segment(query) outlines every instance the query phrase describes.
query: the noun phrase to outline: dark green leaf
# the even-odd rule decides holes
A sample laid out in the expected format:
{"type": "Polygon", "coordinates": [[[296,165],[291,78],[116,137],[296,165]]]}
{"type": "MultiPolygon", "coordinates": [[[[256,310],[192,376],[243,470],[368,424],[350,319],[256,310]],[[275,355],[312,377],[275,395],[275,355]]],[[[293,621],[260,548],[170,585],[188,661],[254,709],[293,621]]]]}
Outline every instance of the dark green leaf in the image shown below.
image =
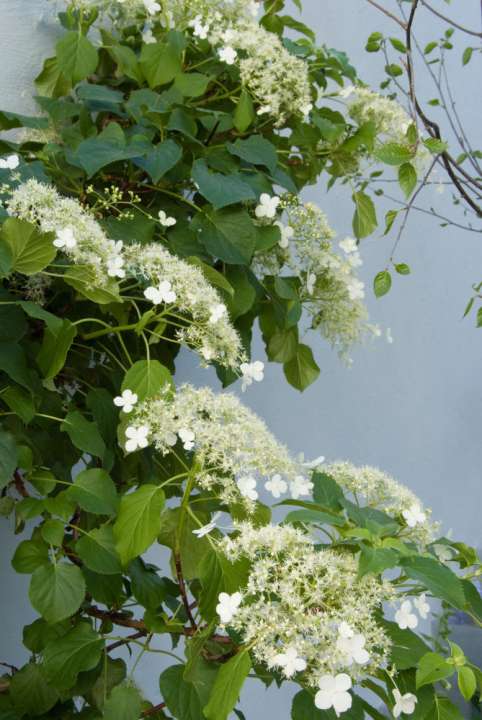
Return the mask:
{"type": "Polygon", "coordinates": [[[91,571],[106,575],[120,574],[122,571],[120,560],[116,550],[112,528],[111,526],[105,525],[99,528],[93,529],[88,534],[83,534],[76,544],[76,551],[82,561],[91,571]]]}
{"type": "Polygon", "coordinates": [[[87,671],[96,667],[100,659],[104,644],[102,637],[94,631],[88,622],[81,622],[60,639],[55,639],[48,644],[43,653],[44,662],[43,666],[47,680],[60,689],[67,689],[73,686],[79,673],[87,671]]]}
{"type": "MultiPolygon", "coordinates": [[[[10,681],[10,695],[16,711],[22,716],[26,714],[36,717],[48,713],[59,700],[59,695],[56,689],[48,684],[38,664],[31,663],[26,665],[13,675],[10,681]]],[[[4,718],[0,708],[0,717],[4,718]]]]}
{"type": "Polygon", "coordinates": [[[0,431],[0,489],[3,488],[13,480],[13,474],[17,466],[18,457],[17,454],[17,449],[14,437],[10,434],[2,431],[0,431]]]}
{"type": "Polygon", "coordinates": [[[61,430],[69,435],[72,444],[80,450],[100,458],[104,457],[105,449],[105,445],[95,422],[90,422],[78,411],[70,411],[61,426],[61,430]]]}
{"type": "Polygon", "coordinates": [[[436,597],[445,601],[457,608],[463,609],[465,604],[465,597],[462,584],[458,577],[447,567],[434,559],[427,557],[418,556],[405,558],[401,561],[407,575],[414,580],[420,583],[436,597]]]}
{"type": "Polygon", "coordinates": [[[254,165],[265,165],[271,172],[275,171],[277,164],[277,156],[276,147],[270,142],[260,135],[252,135],[246,139],[238,139],[234,144],[228,143],[227,148],[230,153],[237,156],[245,161],[254,165]]]}
{"type": "Polygon", "coordinates": [[[148,153],[146,157],[134,159],[134,163],[145,170],[149,175],[155,184],[170,170],[179,162],[182,157],[182,150],[180,146],[171,139],[168,139],[163,142],[153,147],[152,151],[148,153]]]}
{"type": "Polygon", "coordinates": [[[65,365],[68,353],[77,334],[77,329],[69,320],[64,319],[58,330],[52,331],[48,326],[45,331],[41,348],[36,359],[43,376],[47,380],[53,379],[62,369],[65,365]]]}
{"type": "Polygon", "coordinates": [[[255,195],[249,184],[244,180],[242,175],[234,173],[227,175],[211,172],[208,168],[205,159],[199,159],[194,162],[192,169],[192,179],[197,185],[201,194],[212,204],[215,209],[220,209],[232,204],[236,204],[243,201],[255,199],[255,195]]]}

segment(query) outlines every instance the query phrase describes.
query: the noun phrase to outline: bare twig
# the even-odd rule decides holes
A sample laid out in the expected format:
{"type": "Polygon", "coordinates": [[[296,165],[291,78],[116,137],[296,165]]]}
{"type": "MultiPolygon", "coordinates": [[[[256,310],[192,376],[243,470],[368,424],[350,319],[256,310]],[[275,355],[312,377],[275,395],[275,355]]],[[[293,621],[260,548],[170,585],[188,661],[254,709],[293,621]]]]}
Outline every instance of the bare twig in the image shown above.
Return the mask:
{"type": "MultiPolygon", "coordinates": [[[[413,204],[411,207],[412,210],[426,214],[436,218],[451,226],[467,231],[482,234],[482,229],[474,228],[470,226],[461,224],[446,217],[438,213],[432,209],[427,209],[413,204]]],[[[397,204],[406,206],[406,204],[398,198],[392,196],[385,193],[384,197],[393,202],[397,203],[397,204]]]]}
{"type": "Polygon", "coordinates": [[[145,710],[141,713],[142,717],[147,717],[155,714],[166,707],[166,704],[163,702],[147,710],[145,710]]]}
{"type": "Polygon", "coordinates": [[[367,0],[367,2],[376,8],[381,12],[390,18],[394,21],[404,30],[406,29],[406,25],[402,20],[382,6],[374,0],[367,0]]]}
{"type": "Polygon", "coordinates": [[[122,646],[130,643],[131,641],[136,640],[146,635],[146,631],[138,631],[138,632],[128,636],[126,638],[117,641],[111,644],[106,647],[106,652],[108,653],[122,646]]]}
{"type": "Polygon", "coordinates": [[[477,32],[463,26],[459,24],[450,18],[444,15],[430,5],[428,3],[426,0],[420,0],[421,4],[427,9],[435,15],[446,22],[450,25],[470,35],[477,37],[482,38],[482,32],[477,32]]]}
{"type": "Polygon", "coordinates": [[[176,553],[174,557],[176,572],[177,577],[182,599],[185,610],[189,621],[192,627],[196,631],[197,629],[197,625],[192,614],[190,604],[187,595],[186,587],[182,570],[182,567],[180,555],[176,553]]]}
{"type": "Polygon", "coordinates": [[[424,176],[417,189],[413,194],[410,200],[404,209],[405,214],[391,252],[390,261],[393,262],[393,258],[397,248],[400,241],[407,222],[410,211],[417,197],[425,185],[426,180],[427,180],[431,173],[437,159],[434,159],[431,164],[428,170],[424,176]]]}
{"type": "Polygon", "coordinates": [[[15,666],[5,662],[0,662],[0,666],[4,667],[10,670],[10,671],[12,675],[20,670],[15,666]]]}
{"type": "MultiPolygon", "coordinates": [[[[426,129],[432,137],[441,140],[441,136],[440,129],[437,123],[429,118],[422,109],[416,95],[413,63],[412,50],[412,30],[416,13],[420,0],[414,0],[412,6],[406,28],[407,66],[407,71],[409,83],[409,91],[412,102],[416,110],[417,114],[424,124],[426,129]]],[[[456,173],[456,169],[466,177],[467,175],[446,150],[440,154],[445,169],[461,196],[474,211],[476,212],[478,216],[482,216],[482,210],[469,194],[460,181],[456,173]]],[[[469,175],[468,179],[474,181],[469,175]]]]}

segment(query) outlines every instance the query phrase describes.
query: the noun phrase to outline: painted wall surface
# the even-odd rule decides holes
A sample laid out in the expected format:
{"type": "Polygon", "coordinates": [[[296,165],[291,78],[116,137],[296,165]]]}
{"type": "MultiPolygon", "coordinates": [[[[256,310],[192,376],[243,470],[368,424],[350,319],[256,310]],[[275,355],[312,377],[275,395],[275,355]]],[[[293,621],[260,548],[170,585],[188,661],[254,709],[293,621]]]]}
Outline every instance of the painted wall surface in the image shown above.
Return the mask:
{"type": "MultiPolygon", "coordinates": [[[[348,370],[321,340],[314,340],[315,354],[322,369],[320,380],[302,395],[287,386],[279,366],[267,365],[265,382],[249,389],[243,400],[265,419],[272,431],[296,453],[303,451],[308,458],[323,454],[329,459],[348,459],[359,464],[375,464],[412,488],[434,512],[446,532],[451,528],[458,539],[481,546],[480,525],[482,448],[480,440],[481,399],[480,384],[482,334],[474,328],[473,320],[461,320],[472,282],[479,282],[482,268],[482,236],[453,228],[442,229],[428,216],[413,212],[398,251],[397,260],[410,263],[412,275],[397,279],[390,294],[377,302],[368,291],[368,305],[373,321],[392,331],[393,345],[381,340],[353,352],[354,366],[348,370]]],[[[49,16],[52,7],[47,0],[0,0],[0,108],[21,112],[32,111],[32,80],[41,60],[50,50],[56,30],[49,16]]],[[[365,80],[373,84],[381,79],[382,60],[362,50],[369,32],[379,30],[395,34],[396,27],[361,0],[305,0],[304,21],[316,29],[320,41],[347,52],[365,80]]],[[[2,637],[0,659],[20,664],[26,657],[19,641],[19,628],[33,616],[27,600],[27,577],[15,575],[8,562],[15,544],[5,520],[0,528],[2,552],[0,556],[2,637]]],[[[265,691],[260,683],[253,683],[241,704],[250,720],[265,718],[289,718],[290,691],[265,691]]],[[[306,198],[320,203],[341,238],[350,232],[351,206],[344,193],[336,189],[326,195],[322,184],[307,191],[306,198]]],[[[457,101],[468,119],[468,130],[476,140],[480,114],[474,91],[478,79],[470,68],[456,84],[457,101]]],[[[363,242],[363,278],[369,285],[375,273],[385,267],[393,241],[377,238],[363,242]]],[[[179,362],[179,380],[217,385],[213,373],[199,368],[195,357],[185,353],[179,362]]],[[[150,658],[142,666],[141,685],[156,697],[159,668],[150,658]]],[[[458,20],[476,26],[480,22],[478,2],[457,3],[458,20]]],[[[440,196],[431,189],[425,203],[456,217],[448,193],[440,196]]],[[[420,12],[419,29],[421,40],[432,39],[433,18],[420,12]]],[[[264,355],[257,337],[253,354],[257,359],[264,355]]],[[[454,73],[460,68],[460,55],[453,60],[454,73]]]]}

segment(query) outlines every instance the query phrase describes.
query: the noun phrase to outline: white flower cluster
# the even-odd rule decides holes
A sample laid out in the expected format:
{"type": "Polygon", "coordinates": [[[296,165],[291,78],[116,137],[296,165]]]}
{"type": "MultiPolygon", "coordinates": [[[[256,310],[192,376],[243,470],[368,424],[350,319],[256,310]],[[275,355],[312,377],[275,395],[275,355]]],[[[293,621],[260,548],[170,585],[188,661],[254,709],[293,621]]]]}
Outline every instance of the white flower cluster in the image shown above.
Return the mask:
{"type": "MultiPolygon", "coordinates": [[[[362,262],[355,239],[347,238],[339,243],[339,253],[335,248],[333,240],[335,235],[321,209],[312,203],[302,203],[296,196],[285,196],[277,207],[285,211],[286,221],[274,220],[281,233],[279,246],[267,252],[259,253],[255,259],[256,270],[261,274],[280,275],[282,268],[288,268],[301,282],[300,295],[304,307],[310,315],[312,328],[318,330],[339,352],[342,357],[346,357],[350,348],[367,334],[379,335],[379,329],[367,322],[368,315],[364,301],[364,285],[357,276],[356,271],[362,262]]],[[[260,203],[255,212],[262,222],[271,222],[277,217],[275,209],[271,215],[259,215],[260,203]]]]}
{"type": "MultiPolygon", "coordinates": [[[[267,115],[274,118],[276,126],[282,126],[290,114],[305,117],[312,109],[311,88],[308,73],[308,66],[305,61],[292,55],[284,46],[278,36],[259,25],[258,21],[247,12],[241,12],[234,18],[217,7],[214,13],[210,10],[199,14],[193,22],[194,36],[206,37],[213,47],[217,48],[220,59],[228,65],[235,65],[239,68],[242,84],[247,88],[258,104],[257,115],[267,115]]],[[[248,7],[257,5],[248,2],[248,7]]]]}
{"type": "Polygon", "coordinates": [[[337,462],[333,464],[324,466],[324,471],[334,479],[341,487],[349,492],[358,499],[364,498],[368,506],[379,509],[405,522],[404,536],[420,545],[425,546],[433,540],[438,530],[438,524],[430,520],[431,511],[422,507],[422,503],[412,491],[379,469],[369,466],[357,467],[347,462],[337,462]]]}
{"type": "MultiPolygon", "coordinates": [[[[321,678],[349,672],[349,678],[356,681],[379,667],[387,658],[390,642],[374,617],[384,601],[394,596],[388,583],[380,582],[370,575],[358,580],[357,560],[349,554],[317,548],[311,538],[303,532],[288,525],[255,527],[248,523],[240,523],[237,527],[238,533],[221,541],[220,549],[232,563],[242,557],[247,558],[251,564],[247,586],[241,590],[239,601],[227,612],[227,601],[220,598],[221,621],[242,634],[245,643],[252,645],[255,659],[271,668],[278,668],[283,677],[290,678],[298,672],[306,672],[306,680],[313,687],[322,687],[321,678]]],[[[319,697],[317,704],[322,707],[323,698],[319,697]]]]}
{"type": "Polygon", "coordinates": [[[134,278],[146,289],[145,297],[156,305],[162,302],[171,304],[187,318],[186,327],[177,329],[177,340],[198,351],[205,362],[215,361],[236,369],[244,359],[239,336],[232,325],[226,312],[220,310],[223,306],[217,292],[206,280],[200,269],[173,255],[159,243],[125,245],[120,241],[110,240],[94,217],[81,206],[77,200],[59,195],[55,188],[30,179],[14,191],[8,203],[8,210],[10,214],[38,224],[44,232],[55,232],[54,245],[65,253],[69,261],[90,268],[96,288],[108,287],[115,279],[134,278]]]}
{"type": "MultiPolygon", "coordinates": [[[[397,101],[381,95],[363,86],[349,86],[341,91],[341,96],[354,98],[350,101],[349,110],[350,117],[359,125],[369,122],[374,123],[379,141],[407,144],[406,133],[413,121],[406,111],[397,101]]],[[[417,148],[416,162],[422,169],[430,159],[430,152],[420,143],[417,148]]]]}
{"type": "Polygon", "coordinates": [[[282,482],[282,488],[285,493],[289,487],[293,496],[310,495],[313,485],[303,474],[303,467],[291,458],[286,448],[277,441],[261,420],[232,394],[217,394],[207,388],[197,389],[190,385],[182,385],[174,395],[167,390],[159,396],[138,404],[129,415],[129,424],[126,430],[126,450],[131,451],[145,446],[144,440],[162,454],[168,454],[179,440],[184,448],[195,453],[194,461],[199,469],[196,479],[197,485],[209,491],[216,490],[224,502],[243,502],[247,508],[254,509],[254,502],[258,497],[257,484],[261,480],[282,482]]]}
{"type": "MultiPolygon", "coordinates": [[[[109,12],[112,17],[121,20],[132,21],[138,18],[141,23],[149,22],[142,28],[145,42],[154,42],[151,23],[158,20],[165,26],[182,30],[191,27],[195,38],[208,41],[216,50],[220,59],[228,65],[236,65],[239,69],[242,83],[250,92],[258,104],[258,115],[267,114],[274,119],[277,126],[283,125],[287,116],[293,114],[303,117],[312,110],[311,90],[307,62],[290,54],[277,35],[260,26],[256,18],[259,6],[254,0],[164,0],[159,3],[152,0],[103,0],[99,8],[109,12]]],[[[82,6],[86,0],[79,0],[82,6]]]]}

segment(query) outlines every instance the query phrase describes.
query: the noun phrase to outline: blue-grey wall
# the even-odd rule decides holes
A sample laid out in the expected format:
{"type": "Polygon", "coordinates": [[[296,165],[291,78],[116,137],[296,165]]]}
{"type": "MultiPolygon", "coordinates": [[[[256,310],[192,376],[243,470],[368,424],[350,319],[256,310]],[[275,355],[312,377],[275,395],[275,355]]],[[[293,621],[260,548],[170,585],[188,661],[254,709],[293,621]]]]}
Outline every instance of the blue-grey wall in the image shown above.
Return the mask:
{"type": "MultiPolygon", "coordinates": [[[[412,275],[396,278],[391,294],[377,302],[368,292],[368,304],[373,321],[390,328],[395,341],[391,345],[381,340],[353,352],[354,366],[347,370],[321,339],[312,339],[323,375],[302,396],[288,387],[278,366],[268,365],[264,382],[250,388],[243,399],[266,420],[274,433],[296,453],[303,451],[308,458],[323,454],[330,458],[378,465],[415,490],[443,524],[445,532],[452,528],[455,537],[480,546],[480,522],[482,450],[480,439],[481,400],[480,385],[482,331],[474,329],[473,319],[461,320],[472,283],[480,281],[482,272],[482,236],[451,228],[442,229],[429,217],[413,212],[397,255],[398,261],[410,263],[412,275]]],[[[0,0],[0,107],[25,113],[31,110],[32,77],[51,45],[55,30],[48,21],[50,5],[46,0],[0,0]]],[[[365,80],[375,85],[381,78],[381,58],[362,51],[367,35],[375,29],[395,34],[396,27],[361,0],[306,0],[303,20],[316,29],[319,40],[330,46],[347,50],[365,80]]],[[[0,525],[2,590],[0,601],[2,624],[1,659],[21,664],[26,656],[19,642],[18,626],[30,617],[26,579],[15,575],[8,565],[14,543],[4,520],[0,525]]],[[[241,703],[250,719],[289,718],[290,691],[266,691],[255,682],[241,703]]],[[[321,204],[341,237],[350,233],[351,205],[343,192],[334,189],[327,195],[322,184],[306,192],[306,198],[321,204]]],[[[461,75],[459,53],[453,62],[458,103],[468,121],[469,133],[476,135],[480,115],[474,90],[478,83],[475,68],[461,75]]],[[[375,273],[386,265],[392,241],[377,237],[363,242],[363,278],[369,285],[375,273]]],[[[196,358],[184,354],[179,365],[179,378],[197,384],[217,384],[211,372],[198,368],[196,358]]],[[[458,20],[473,24],[481,23],[476,0],[455,3],[458,20]]],[[[156,698],[158,667],[151,658],[143,665],[142,686],[156,698]]],[[[425,203],[456,217],[447,191],[443,196],[431,189],[425,203]]],[[[420,11],[419,27],[423,42],[435,34],[433,18],[420,11]]],[[[254,356],[262,357],[262,345],[256,339],[254,356]]]]}

